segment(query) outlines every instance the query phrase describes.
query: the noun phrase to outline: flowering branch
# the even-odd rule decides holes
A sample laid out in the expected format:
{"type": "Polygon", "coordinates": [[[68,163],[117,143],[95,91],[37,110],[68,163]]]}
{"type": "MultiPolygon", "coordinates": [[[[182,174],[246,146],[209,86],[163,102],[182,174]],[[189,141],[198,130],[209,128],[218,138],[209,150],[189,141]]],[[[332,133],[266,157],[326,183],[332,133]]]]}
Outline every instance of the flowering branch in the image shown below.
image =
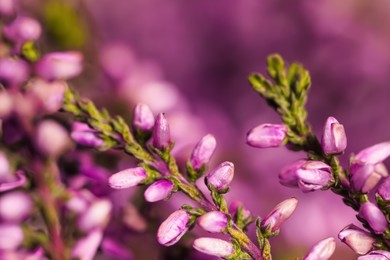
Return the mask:
{"type": "Polygon", "coordinates": [[[271,55],[268,59],[268,73],[273,81],[270,81],[260,74],[254,74],[250,76],[249,81],[253,87],[281,117],[283,125],[264,124],[253,129],[248,133],[247,141],[249,145],[262,148],[267,147],[274,147],[287,143],[287,148],[294,151],[306,151],[308,160],[300,160],[284,168],[278,176],[282,185],[293,187],[299,187],[304,193],[320,189],[325,190],[329,189],[343,197],[343,202],[358,212],[357,218],[371,234],[367,235],[363,231],[348,232],[354,236],[358,232],[374,240],[366,239],[364,244],[358,239],[347,238],[346,232],[340,232],[339,238],[360,254],[365,254],[374,249],[390,250],[388,245],[390,232],[388,222],[389,212],[385,205],[389,205],[388,181],[383,183],[376,195],[377,205],[369,201],[368,194],[376,185],[382,177],[387,176],[387,171],[382,161],[390,155],[390,142],[375,145],[364,150],[355,156],[351,156],[349,169],[344,170],[340,163],[338,156],[343,153],[347,144],[344,128],[335,118],[329,117],[325,124],[321,143],[312,131],[307,119],[307,112],[305,106],[311,81],[308,71],[302,66],[296,63],[286,67],[282,58],[278,55],[271,55]]]}

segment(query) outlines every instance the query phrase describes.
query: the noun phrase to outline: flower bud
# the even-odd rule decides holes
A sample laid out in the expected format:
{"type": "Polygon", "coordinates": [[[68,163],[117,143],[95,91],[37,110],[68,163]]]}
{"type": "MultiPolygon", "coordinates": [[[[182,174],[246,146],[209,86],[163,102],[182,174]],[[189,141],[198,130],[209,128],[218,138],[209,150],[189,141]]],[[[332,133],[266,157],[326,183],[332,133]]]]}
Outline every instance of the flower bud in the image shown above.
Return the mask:
{"type": "Polygon", "coordinates": [[[144,132],[149,132],[153,127],[155,123],[154,115],[153,114],[151,110],[147,105],[142,103],[138,103],[135,108],[134,111],[133,125],[135,129],[144,132]]]}
{"type": "Polygon", "coordinates": [[[83,69],[82,67],[83,55],[79,52],[70,51],[68,52],[56,52],[47,54],[42,57],[40,61],[37,62],[35,69],[37,74],[41,77],[49,81],[54,80],[67,80],[74,77],[79,75],[83,69]]]}
{"type": "Polygon", "coordinates": [[[17,248],[22,242],[24,238],[24,234],[22,229],[19,225],[13,224],[0,224],[0,251],[5,250],[13,250],[17,248]]]}
{"type": "Polygon", "coordinates": [[[230,162],[227,161],[222,163],[218,166],[206,176],[205,180],[207,185],[212,185],[216,190],[221,191],[222,191],[228,188],[233,179],[234,175],[234,164],[230,162]]]}
{"type": "Polygon", "coordinates": [[[71,143],[68,133],[65,128],[54,120],[44,120],[39,123],[36,129],[35,140],[36,144],[38,148],[43,154],[54,157],[58,157],[63,153],[70,147],[71,143]]]}
{"type": "Polygon", "coordinates": [[[80,239],[76,244],[72,250],[71,257],[72,255],[72,259],[76,259],[89,260],[94,259],[94,257],[101,242],[103,237],[103,233],[101,229],[96,229],[92,231],[85,237],[80,239]]]}
{"type": "Polygon", "coordinates": [[[18,223],[23,222],[30,213],[32,209],[32,201],[30,197],[26,193],[17,191],[15,192],[10,192],[5,194],[0,197],[0,219],[7,222],[18,223]]]}
{"type": "Polygon", "coordinates": [[[290,198],[278,204],[265,219],[261,222],[261,226],[266,229],[268,229],[272,232],[279,230],[281,224],[291,216],[297,206],[298,200],[294,198],[290,198]]]}
{"type": "Polygon", "coordinates": [[[74,122],[72,125],[72,129],[71,138],[77,143],[84,146],[96,148],[103,147],[105,144],[103,140],[99,138],[96,134],[96,131],[88,126],[88,124],[80,122],[74,122]]]}
{"type": "Polygon", "coordinates": [[[153,134],[153,145],[157,148],[161,150],[162,150],[169,147],[171,143],[170,130],[168,122],[163,113],[159,113],[157,117],[154,127],[153,134]]]}
{"type": "Polygon", "coordinates": [[[338,236],[341,241],[347,245],[355,252],[358,254],[362,255],[368,253],[373,247],[374,241],[375,243],[375,238],[370,235],[371,234],[359,228],[352,224],[343,229],[339,234],[338,236]]]}
{"type": "Polygon", "coordinates": [[[254,128],[247,133],[247,144],[254,147],[262,148],[277,147],[282,144],[286,137],[287,129],[285,125],[281,124],[263,124],[254,128]]]}
{"type": "Polygon", "coordinates": [[[160,226],[158,230],[157,235],[158,242],[162,245],[166,246],[170,246],[178,242],[181,237],[185,234],[188,229],[188,223],[191,216],[184,210],[179,210],[172,213],[160,226]]]}
{"type": "Polygon", "coordinates": [[[215,238],[210,238],[202,237],[204,238],[199,238],[195,240],[194,239],[193,246],[194,248],[199,251],[206,254],[223,258],[231,255],[235,253],[234,247],[233,247],[232,243],[219,239],[215,238]]]}
{"type": "Polygon", "coordinates": [[[331,167],[324,163],[319,161],[298,160],[292,164],[284,167],[279,175],[279,180],[281,184],[290,187],[298,187],[304,192],[308,192],[318,190],[324,188],[328,186],[329,182],[332,178],[331,171],[331,167]]]}
{"type": "Polygon", "coordinates": [[[17,179],[12,181],[6,182],[0,181],[0,192],[3,192],[11,190],[25,185],[27,181],[26,177],[20,172],[17,172],[16,175],[17,175],[17,179]]]}
{"type": "Polygon", "coordinates": [[[383,250],[374,250],[376,251],[372,251],[368,254],[363,256],[358,257],[358,260],[386,260],[390,259],[390,252],[383,250]]]}
{"type": "Polygon", "coordinates": [[[147,188],[144,194],[145,200],[149,202],[154,202],[162,200],[166,198],[172,193],[174,186],[173,182],[169,180],[160,180],[155,182],[147,188]]]}
{"type": "Polygon", "coordinates": [[[112,206],[111,202],[107,199],[99,199],[95,201],[94,201],[84,213],[79,217],[78,222],[78,226],[82,231],[87,232],[88,232],[96,228],[104,228],[104,227],[107,223],[110,217],[110,213],[112,208],[112,206]]]}
{"type": "Polygon", "coordinates": [[[386,229],[388,225],[387,221],[384,215],[380,209],[374,204],[370,202],[367,202],[362,204],[359,210],[359,216],[367,221],[368,225],[371,227],[376,234],[380,234],[384,232],[386,229]]]}
{"type": "Polygon", "coordinates": [[[44,80],[40,79],[33,79],[28,86],[27,92],[28,96],[32,98],[35,102],[38,107],[49,113],[53,113],[57,111],[62,107],[66,86],[65,82],[60,81],[48,82],[44,80]]]}
{"type": "Polygon", "coordinates": [[[210,134],[204,136],[195,147],[191,154],[190,163],[192,167],[196,170],[200,170],[203,165],[208,163],[211,157],[215,150],[216,146],[216,141],[214,136],[210,134]]]}
{"type": "Polygon", "coordinates": [[[29,69],[28,64],[24,61],[20,59],[8,58],[4,58],[0,60],[0,81],[4,86],[9,87],[13,87],[21,85],[24,82],[28,79],[29,75],[29,69]]]}
{"type": "Polygon", "coordinates": [[[355,167],[350,171],[351,177],[350,183],[352,188],[356,191],[363,193],[367,193],[375,187],[382,178],[388,176],[387,169],[383,163],[379,163],[375,164],[366,164],[359,167],[355,167]]]}
{"type": "Polygon", "coordinates": [[[347,144],[347,140],[343,125],[338,122],[334,117],[328,117],[324,127],[323,134],[321,141],[321,145],[323,150],[326,154],[333,154],[342,153],[346,148],[347,144]]]}
{"type": "Polygon", "coordinates": [[[304,260],[326,260],[330,258],[334,252],[335,251],[336,243],[334,239],[335,238],[330,237],[319,242],[313,246],[309,252],[303,259],[304,260]]]}
{"type": "Polygon", "coordinates": [[[31,18],[22,16],[17,18],[12,22],[12,23],[4,27],[4,35],[10,40],[16,43],[18,43],[22,44],[28,41],[33,41],[37,40],[40,36],[42,31],[41,26],[37,21],[31,18]]]}
{"type": "Polygon", "coordinates": [[[377,195],[379,195],[382,199],[386,201],[390,201],[390,179],[388,176],[380,185],[377,191],[377,195]]]}
{"type": "Polygon", "coordinates": [[[355,161],[365,164],[374,164],[383,162],[386,158],[390,156],[390,142],[383,142],[367,148],[361,151],[354,157],[354,161],[357,162],[355,161]]]}
{"type": "Polygon", "coordinates": [[[237,218],[237,214],[239,210],[240,209],[241,209],[241,213],[243,218],[249,218],[251,216],[251,212],[247,209],[244,207],[243,203],[237,200],[234,200],[229,206],[229,212],[236,218],[237,218]]]}
{"type": "Polygon", "coordinates": [[[212,233],[218,233],[223,232],[223,230],[227,227],[228,221],[227,215],[219,211],[212,211],[205,214],[198,218],[198,224],[205,230],[212,233]]]}
{"type": "Polygon", "coordinates": [[[6,18],[7,20],[15,16],[17,11],[17,4],[16,0],[4,0],[0,1],[0,17],[2,18],[6,18]]]}
{"type": "Polygon", "coordinates": [[[131,187],[135,186],[139,184],[148,177],[148,176],[145,170],[141,167],[136,167],[134,168],[126,169],[112,175],[109,179],[109,185],[111,188],[118,189],[122,189],[131,187]]]}

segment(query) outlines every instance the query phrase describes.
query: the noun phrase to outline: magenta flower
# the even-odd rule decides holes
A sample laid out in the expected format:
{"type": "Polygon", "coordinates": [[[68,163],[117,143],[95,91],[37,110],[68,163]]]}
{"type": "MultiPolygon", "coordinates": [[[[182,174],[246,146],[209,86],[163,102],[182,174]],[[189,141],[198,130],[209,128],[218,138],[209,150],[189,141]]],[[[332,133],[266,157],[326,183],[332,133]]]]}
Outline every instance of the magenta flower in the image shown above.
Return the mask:
{"type": "Polygon", "coordinates": [[[386,218],[380,209],[374,204],[370,202],[365,202],[367,203],[362,204],[359,210],[359,216],[366,220],[368,224],[373,230],[376,234],[380,234],[384,232],[387,228],[388,224],[386,218]]]}
{"type": "Polygon", "coordinates": [[[390,179],[388,176],[380,185],[378,188],[377,193],[382,199],[387,201],[390,200],[390,179]]]}
{"type": "Polygon", "coordinates": [[[158,242],[162,245],[166,246],[170,246],[174,244],[179,241],[181,237],[185,234],[188,229],[188,223],[191,216],[184,210],[179,210],[172,213],[160,226],[158,230],[157,235],[158,242]]]}
{"type": "Polygon", "coordinates": [[[210,134],[209,134],[205,136],[197,143],[197,144],[192,152],[191,156],[190,161],[191,166],[196,170],[200,170],[203,165],[208,163],[211,157],[215,150],[216,146],[216,140],[214,136],[210,134]]]}
{"type": "Polygon", "coordinates": [[[13,250],[17,248],[22,242],[24,238],[24,234],[22,229],[19,225],[15,224],[6,224],[2,223],[4,224],[0,224],[0,251],[3,250],[13,250]]]}
{"type": "Polygon", "coordinates": [[[194,239],[193,246],[194,248],[199,251],[206,254],[223,258],[223,257],[227,257],[234,254],[235,252],[234,248],[232,244],[226,241],[220,239],[203,237],[204,238],[199,238],[195,240],[194,239]]]}
{"type": "Polygon", "coordinates": [[[343,125],[338,122],[334,117],[328,117],[324,127],[323,134],[321,141],[322,148],[326,155],[327,154],[335,154],[344,152],[346,148],[347,144],[347,140],[343,125]]]}
{"type": "Polygon", "coordinates": [[[0,16],[3,18],[11,18],[16,15],[17,7],[17,1],[15,0],[2,0],[4,1],[0,1],[0,16]]]}
{"type": "Polygon", "coordinates": [[[247,134],[247,144],[254,147],[261,148],[277,147],[282,144],[286,137],[287,129],[285,125],[281,124],[262,124],[250,130],[247,134]]]}
{"type": "Polygon", "coordinates": [[[147,188],[144,194],[145,200],[149,202],[154,202],[162,200],[166,198],[172,193],[174,186],[173,182],[169,180],[159,180],[155,182],[147,188]]]}
{"type": "Polygon", "coordinates": [[[54,120],[49,119],[40,122],[36,127],[35,140],[37,147],[39,151],[48,156],[57,157],[64,153],[69,148],[71,144],[71,139],[70,141],[69,135],[65,128],[54,120]]]}
{"type": "Polygon", "coordinates": [[[390,260],[390,252],[383,250],[374,250],[376,251],[372,251],[368,254],[363,256],[358,257],[358,260],[390,260]]]}
{"type": "Polygon", "coordinates": [[[157,117],[154,127],[153,132],[153,145],[157,148],[161,150],[162,150],[169,147],[171,143],[170,130],[168,122],[163,113],[159,113],[157,117]]]}
{"type": "Polygon", "coordinates": [[[20,59],[8,58],[2,58],[4,59],[0,59],[0,82],[2,83],[7,87],[16,87],[20,85],[28,79],[30,71],[29,70],[28,64],[24,61],[20,59]]]}
{"type": "Polygon", "coordinates": [[[289,218],[292,214],[297,206],[298,200],[294,198],[290,198],[280,203],[270,212],[266,218],[262,220],[261,225],[263,228],[268,229],[272,232],[279,230],[281,224],[289,218]]]}
{"type": "Polygon", "coordinates": [[[84,146],[96,148],[103,147],[105,144],[103,140],[97,136],[97,132],[93,129],[88,126],[88,124],[80,122],[73,122],[72,127],[71,138],[77,143],[84,146]]]}
{"type": "Polygon", "coordinates": [[[18,191],[10,192],[3,194],[0,198],[0,219],[9,223],[19,223],[26,219],[31,212],[33,204],[31,199],[26,193],[18,191]]]}
{"type": "Polygon", "coordinates": [[[88,209],[81,214],[78,219],[78,226],[82,231],[87,232],[97,228],[101,229],[105,227],[105,226],[109,220],[112,207],[112,206],[111,202],[107,199],[96,199],[88,208],[88,209]]]}
{"type": "Polygon", "coordinates": [[[10,40],[11,40],[16,43],[22,44],[27,41],[33,41],[37,40],[40,36],[42,31],[41,26],[37,21],[33,19],[28,17],[21,16],[17,18],[12,22],[12,23],[4,27],[4,35],[10,40]]]}
{"type": "Polygon", "coordinates": [[[334,238],[330,237],[319,242],[312,247],[309,252],[303,259],[304,260],[326,260],[330,258],[333,254],[335,250],[336,244],[334,238]]]}
{"type": "Polygon", "coordinates": [[[41,60],[36,63],[35,69],[36,73],[41,77],[47,80],[67,80],[74,77],[79,75],[82,71],[83,67],[82,68],[83,55],[79,52],[71,51],[69,52],[55,52],[44,55],[41,60]]]}
{"type": "Polygon", "coordinates": [[[379,181],[383,177],[388,175],[386,167],[382,163],[390,154],[390,142],[385,142],[367,148],[358,153],[355,157],[352,158],[350,167],[351,183],[352,188],[357,191],[365,193],[370,191],[379,181]]]}
{"type": "Polygon", "coordinates": [[[80,239],[73,248],[71,254],[73,259],[74,258],[86,260],[90,260],[94,259],[94,257],[101,242],[103,237],[103,231],[99,229],[96,229],[87,234],[87,236],[80,239]]]}
{"type": "Polygon", "coordinates": [[[360,255],[367,254],[373,247],[374,241],[375,243],[375,238],[369,233],[359,228],[352,224],[346,227],[341,231],[340,232],[338,236],[341,241],[347,245],[355,252],[360,255]]]}
{"type": "Polygon", "coordinates": [[[219,211],[212,211],[200,216],[197,220],[198,224],[205,230],[212,233],[218,233],[222,232],[226,228],[228,224],[228,220],[227,215],[219,211]]]}
{"type": "Polygon", "coordinates": [[[355,167],[353,172],[351,170],[351,176],[350,183],[352,188],[356,191],[364,193],[367,193],[373,189],[383,177],[389,176],[386,167],[383,163],[378,163],[376,164],[366,164],[359,167],[355,167]]]}
{"type": "Polygon", "coordinates": [[[135,186],[139,184],[148,177],[148,176],[145,170],[141,167],[136,167],[134,168],[126,169],[112,175],[109,179],[109,186],[115,189],[122,189],[131,187],[135,186]]]}
{"type": "Polygon", "coordinates": [[[290,187],[298,187],[304,192],[308,192],[318,190],[327,187],[332,178],[331,171],[331,167],[324,163],[319,161],[298,160],[292,164],[287,166],[282,169],[279,175],[279,180],[281,184],[290,187]]]}
{"type": "Polygon", "coordinates": [[[4,182],[5,181],[0,181],[0,192],[4,192],[7,191],[20,187],[24,186],[26,184],[27,180],[26,178],[21,171],[19,171],[15,174],[17,175],[17,179],[12,181],[4,182]]]}
{"type": "Polygon", "coordinates": [[[207,184],[208,185],[212,185],[216,190],[221,191],[222,191],[228,188],[233,179],[234,175],[234,164],[230,162],[227,161],[222,163],[213,170],[206,176],[205,180],[207,184]]]}
{"type": "Polygon", "coordinates": [[[155,119],[153,114],[151,110],[147,105],[142,103],[138,103],[135,108],[134,111],[133,125],[135,129],[141,131],[146,132],[150,131],[153,127],[155,123],[155,119]]]}

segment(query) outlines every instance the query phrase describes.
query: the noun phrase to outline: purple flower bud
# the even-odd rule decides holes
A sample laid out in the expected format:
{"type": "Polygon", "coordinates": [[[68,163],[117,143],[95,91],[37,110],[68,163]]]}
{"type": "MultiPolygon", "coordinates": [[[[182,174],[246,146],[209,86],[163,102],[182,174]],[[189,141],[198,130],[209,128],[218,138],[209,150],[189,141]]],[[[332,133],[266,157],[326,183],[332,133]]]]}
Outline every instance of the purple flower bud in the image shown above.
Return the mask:
{"type": "Polygon", "coordinates": [[[66,80],[72,78],[80,74],[82,70],[82,65],[83,57],[81,53],[72,51],[73,52],[56,52],[47,54],[43,56],[41,60],[37,63],[35,68],[38,75],[43,78],[47,80],[57,80],[55,79],[66,80]]]}
{"type": "Polygon", "coordinates": [[[362,204],[359,210],[359,216],[367,221],[368,224],[373,230],[376,234],[380,234],[384,232],[386,229],[388,225],[387,221],[384,215],[380,209],[374,204],[370,202],[365,202],[367,203],[362,204]]]}
{"type": "Polygon", "coordinates": [[[157,235],[158,242],[162,245],[166,246],[170,246],[178,242],[181,237],[185,234],[188,229],[188,223],[191,216],[184,210],[179,210],[172,213],[160,226],[158,230],[157,235]]]}
{"type": "Polygon", "coordinates": [[[353,170],[350,171],[351,177],[350,183],[352,188],[356,191],[366,193],[373,189],[383,177],[389,176],[387,170],[383,163],[378,163],[376,164],[366,164],[359,167],[353,167],[353,170]]]}
{"type": "Polygon", "coordinates": [[[334,239],[335,238],[330,237],[319,242],[313,246],[309,252],[303,259],[304,260],[326,260],[330,258],[334,252],[335,251],[336,243],[334,239]]]}
{"type": "Polygon", "coordinates": [[[35,141],[38,148],[43,154],[54,157],[58,157],[63,153],[70,147],[71,143],[68,133],[65,128],[54,120],[44,120],[39,123],[36,129],[35,137],[35,141]]]}
{"type": "Polygon", "coordinates": [[[22,16],[17,18],[12,22],[12,23],[4,27],[4,34],[8,39],[13,41],[13,42],[22,44],[26,42],[27,41],[33,41],[37,40],[40,36],[42,30],[40,24],[35,20],[31,18],[22,16]]]}
{"type": "Polygon", "coordinates": [[[102,228],[106,225],[109,220],[112,207],[112,206],[111,202],[107,199],[100,199],[95,201],[94,201],[84,213],[79,217],[78,222],[78,226],[82,231],[87,232],[88,232],[96,228],[102,228]]]}
{"type": "MultiPolygon", "coordinates": [[[[0,91],[0,120],[3,119],[5,119],[10,116],[13,109],[14,103],[12,96],[7,93],[7,91],[0,91]]],[[[1,173],[0,175],[1,177],[1,173]]]]}
{"type": "Polygon", "coordinates": [[[160,180],[155,182],[147,188],[144,194],[145,200],[149,202],[154,202],[162,200],[166,198],[171,194],[174,187],[174,185],[172,181],[168,180],[160,180]]]}
{"type": "Polygon", "coordinates": [[[16,175],[17,175],[17,179],[13,181],[8,182],[4,182],[0,181],[0,192],[3,192],[11,190],[22,186],[26,184],[27,180],[25,176],[21,173],[23,172],[17,172],[16,175]]]}
{"type": "Polygon", "coordinates": [[[50,82],[40,79],[35,79],[29,82],[31,83],[28,85],[27,92],[28,97],[31,97],[35,102],[37,107],[41,108],[49,113],[53,113],[57,111],[62,107],[66,86],[65,82],[60,81],[50,82]]]}
{"type": "Polygon", "coordinates": [[[226,161],[225,161],[218,166],[206,176],[206,182],[208,185],[212,185],[216,190],[221,191],[227,189],[232,181],[234,176],[234,164],[230,162],[226,161]]]}
{"type": "Polygon", "coordinates": [[[101,229],[96,229],[87,234],[87,236],[79,240],[74,247],[71,254],[73,259],[91,260],[95,258],[94,257],[101,242],[103,237],[103,233],[101,229]]]}
{"type": "Polygon", "coordinates": [[[10,18],[15,16],[17,11],[17,5],[16,0],[3,0],[1,1],[0,2],[0,16],[3,18],[10,18]]]}
{"type": "Polygon", "coordinates": [[[170,130],[168,122],[163,113],[159,113],[157,117],[154,127],[153,134],[153,145],[157,148],[161,150],[169,147],[171,143],[170,130]]]}
{"type": "Polygon", "coordinates": [[[386,158],[390,156],[390,142],[382,142],[384,143],[377,144],[373,146],[367,148],[361,151],[355,156],[354,160],[361,163],[362,164],[375,164],[383,162],[386,158]]]}
{"type": "Polygon", "coordinates": [[[388,176],[380,185],[377,191],[377,193],[382,199],[386,201],[390,201],[390,179],[388,176]]]}
{"type": "Polygon", "coordinates": [[[32,209],[32,201],[30,197],[26,193],[17,191],[15,192],[10,192],[5,194],[0,197],[0,219],[7,222],[18,223],[23,221],[30,213],[32,209]]]}
{"type": "Polygon", "coordinates": [[[254,128],[247,133],[247,144],[254,147],[262,148],[277,147],[282,144],[286,137],[287,129],[285,125],[281,124],[263,124],[254,128]]]}
{"type": "Polygon", "coordinates": [[[195,240],[194,239],[193,246],[194,248],[199,251],[206,254],[215,256],[220,257],[227,257],[235,253],[234,247],[233,247],[232,243],[219,239],[215,238],[210,238],[202,237],[204,238],[199,238],[195,240]]]}
{"type": "Polygon", "coordinates": [[[342,153],[346,148],[347,144],[347,140],[343,125],[338,122],[334,117],[328,117],[324,127],[323,134],[321,142],[322,148],[326,155],[327,154],[333,154],[342,153]]]}
{"type": "Polygon", "coordinates": [[[22,229],[19,225],[13,224],[0,224],[0,251],[3,250],[13,250],[17,248],[22,242],[24,238],[24,234],[22,229]]]}
{"type": "Polygon", "coordinates": [[[79,122],[74,122],[72,125],[72,129],[71,138],[77,143],[84,146],[96,148],[102,147],[105,145],[104,141],[97,136],[96,131],[88,126],[88,124],[79,122]]]}
{"type": "Polygon", "coordinates": [[[18,59],[8,58],[4,58],[0,60],[0,82],[4,84],[7,87],[13,87],[18,86],[27,80],[29,76],[29,69],[28,65],[25,61],[18,59]]]}
{"type": "Polygon", "coordinates": [[[227,227],[228,221],[227,215],[219,211],[212,211],[205,214],[198,218],[198,224],[205,230],[212,233],[218,233],[223,232],[223,230],[227,227]]]}
{"type": "Polygon", "coordinates": [[[373,247],[373,243],[375,242],[375,238],[370,235],[371,234],[359,228],[352,224],[346,227],[341,231],[340,232],[338,236],[341,241],[347,245],[355,252],[358,254],[362,255],[368,253],[373,247]]]}
{"type": "Polygon", "coordinates": [[[200,170],[203,165],[208,163],[211,157],[215,150],[216,146],[216,141],[214,136],[210,134],[204,136],[195,147],[191,154],[190,163],[192,167],[196,170],[200,170]]]}
{"type": "Polygon", "coordinates": [[[229,206],[229,211],[232,215],[236,216],[238,210],[241,206],[243,217],[244,218],[249,218],[251,216],[251,212],[247,209],[244,207],[243,203],[237,200],[234,200],[229,206]]]}
{"type": "Polygon", "coordinates": [[[383,250],[374,250],[376,251],[372,251],[368,254],[363,256],[358,257],[358,260],[390,260],[390,252],[383,250]]]}
{"type": "Polygon", "coordinates": [[[139,184],[148,177],[148,176],[145,170],[141,167],[136,167],[134,168],[126,169],[112,175],[109,179],[109,186],[115,189],[122,189],[131,187],[135,186],[139,184]]]}
{"type": "Polygon", "coordinates": [[[328,186],[329,182],[332,178],[331,171],[331,167],[324,163],[319,161],[298,160],[292,164],[284,167],[279,175],[279,180],[281,184],[286,186],[293,187],[298,187],[304,192],[308,192],[318,190],[324,188],[328,186]]]}
{"type": "Polygon", "coordinates": [[[281,224],[291,216],[297,206],[298,200],[294,198],[290,198],[278,204],[265,219],[261,222],[261,226],[264,228],[268,229],[272,232],[279,230],[281,224]]]}
{"type": "Polygon", "coordinates": [[[135,108],[134,111],[133,125],[135,129],[141,131],[145,132],[149,132],[153,127],[155,123],[154,115],[153,114],[151,110],[147,105],[142,103],[138,103],[135,108]]]}

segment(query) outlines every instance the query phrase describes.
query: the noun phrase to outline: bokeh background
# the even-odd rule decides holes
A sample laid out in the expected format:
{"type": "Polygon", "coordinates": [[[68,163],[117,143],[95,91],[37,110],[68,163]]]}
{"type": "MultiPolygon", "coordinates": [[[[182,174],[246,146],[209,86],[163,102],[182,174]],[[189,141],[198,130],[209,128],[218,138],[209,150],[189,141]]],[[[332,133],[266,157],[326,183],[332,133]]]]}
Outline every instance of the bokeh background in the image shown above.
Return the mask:
{"type": "MultiPolygon", "coordinates": [[[[289,62],[300,61],[311,73],[313,82],[308,103],[309,119],[315,132],[320,136],[326,117],[333,115],[344,125],[348,138],[348,148],[341,161],[347,166],[348,155],[379,142],[390,140],[390,17],[390,0],[316,0],[285,1],[279,0],[204,0],[192,1],[170,0],[82,0],[64,2],[50,1],[30,6],[40,15],[52,44],[47,48],[64,49],[81,49],[86,55],[86,67],[83,76],[71,83],[75,88],[112,112],[124,115],[129,121],[134,104],[141,101],[148,104],[155,114],[165,112],[171,124],[172,134],[176,143],[175,152],[184,163],[193,146],[204,134],[212,133],[219,143],[210,168],[226,160],[235,162],[236,175],[228,200],[241,200],[254,215],[265,216],[280,201],[293,196],[299,199],[298,209],[284,225],[280,235],[271,241],[275,259],[292,259],[303,256],[314,243],[329,236],[337,237],[338,232],[351,222],[358,223],[352,210],[343,205],[340,198],[328,192],[304,193],[279,185],[277,175],[283,166],[305,155],[291,152],[284,148],[262,150],[249,147],[245,143],[246,131],[260,123],[280,123],[279,118],[251,88],[246,78],[252,72],[265,72],[266,57],[272,53],[279,53],[289,62]]],[[[130,246],[136,259],[169,259],[165,249],[158,245],[150,229],[128,229],[123,236],[124,242],[130,246]]],[[[166,216],[185,200],[177,194],[170,201],[149,205],[149,213],[166,216]]],[[[356,259],[355,255],[346,245],[338,244],[334,259],[356,259]]],[[[140,188],[132,191],[113,193],[113,198],[119,201],[142,194],[140,188]]],[[[203,255],[195,253],[188,255],[188,259],[209,259],[203,255]]]]}

